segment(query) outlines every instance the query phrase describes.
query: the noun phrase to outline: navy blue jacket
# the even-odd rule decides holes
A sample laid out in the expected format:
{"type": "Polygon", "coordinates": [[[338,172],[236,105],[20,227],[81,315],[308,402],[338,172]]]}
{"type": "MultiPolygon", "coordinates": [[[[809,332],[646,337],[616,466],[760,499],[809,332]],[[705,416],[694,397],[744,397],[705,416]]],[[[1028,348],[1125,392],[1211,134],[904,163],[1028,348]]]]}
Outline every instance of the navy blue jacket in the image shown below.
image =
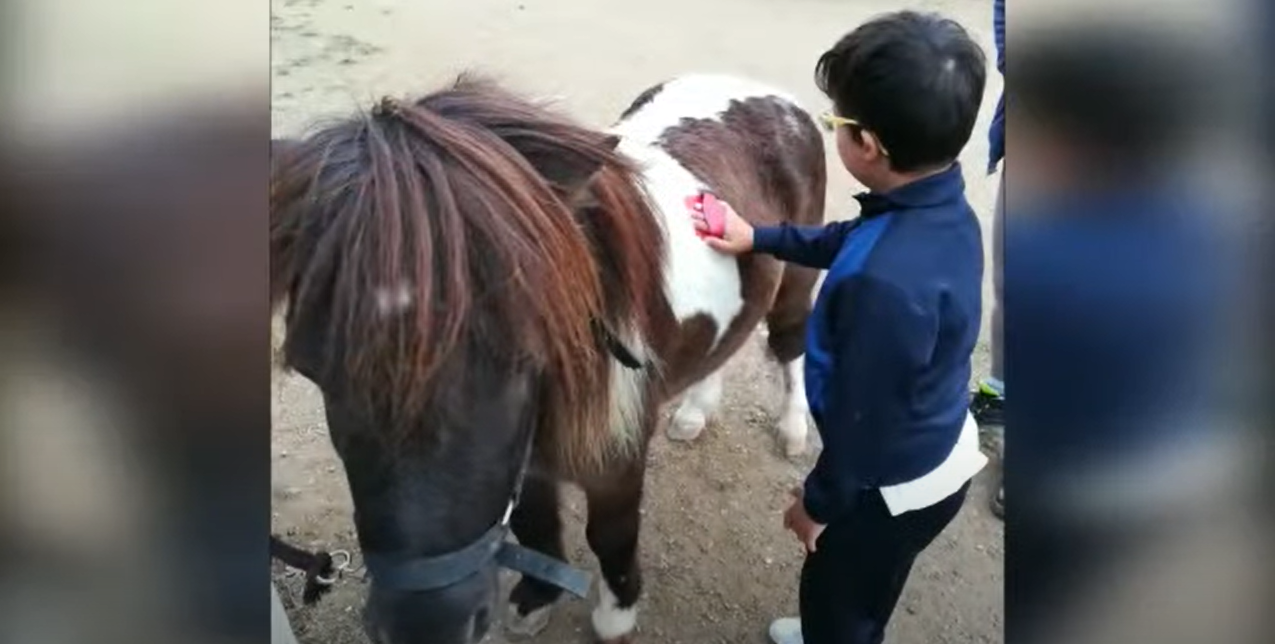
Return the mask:
{"type": "Polygon", "coordinates": [[[966,419],[972,353],[980,331],[983,254],[979,223],[964,196],[964,183],[959,165],[884,194],[860,194],[861,217],[820,227],[781,226],[755,229],[754,248],[780,259],[828,271],[807,328],[805,373],[808,401],[825,447],[804,486],[805,508],[812,518],[826,525],[852,508],[861,491],[904,482],[928,473],[950,455],[966,419]]]}
{"type": "MultiPolygon", "coordinates": [[[[1005,157],[1005,98],[1002,90],[989,131],[989,146],[990,154],[988,170],[988,174],[994,173],[999,162],[1005,157]]],[[[993,22],[997,55],[997,68],[1004,79],[1005,67],[1005,29],[1004,0],[994,0],[993,11],[993,22]]]]}

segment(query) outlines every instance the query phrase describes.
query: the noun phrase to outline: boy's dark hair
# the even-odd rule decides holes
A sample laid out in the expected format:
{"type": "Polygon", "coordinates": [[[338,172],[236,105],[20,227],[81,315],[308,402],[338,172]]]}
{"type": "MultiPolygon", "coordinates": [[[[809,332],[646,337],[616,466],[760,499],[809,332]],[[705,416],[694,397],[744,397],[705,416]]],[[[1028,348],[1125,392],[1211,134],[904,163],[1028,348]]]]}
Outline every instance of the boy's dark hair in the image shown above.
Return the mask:
{"type": "MultiPolygon", "coordinates": [[[[820,57],[815,72],[818,88],[833,101],[840,116],[855,119],[877,136],[888,153],[892,170],[903,172],[937,167],[954,161],[971,136],[982,101],[986,77],[986,56],[961,25],[939,15],[903,11],[878,17],[853,30],[820,57]]],[[[850,134],[858,140],[862,132],[853,127],[850,134]]]]}

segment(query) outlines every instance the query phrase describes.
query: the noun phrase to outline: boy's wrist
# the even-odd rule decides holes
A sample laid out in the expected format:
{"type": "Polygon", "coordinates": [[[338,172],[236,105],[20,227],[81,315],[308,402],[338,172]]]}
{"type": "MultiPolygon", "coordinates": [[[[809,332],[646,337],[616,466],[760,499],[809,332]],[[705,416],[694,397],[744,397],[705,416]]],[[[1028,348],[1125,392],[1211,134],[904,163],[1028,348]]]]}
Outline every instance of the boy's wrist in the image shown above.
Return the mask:
{"type": "Polygon", "coordinates": [[[761,252],[773,252],[780,230],[776,227],[757,226],[759,227],[750,227],[748,238],[748,247],[750,251],[761,252]]]}
{"type": "Polygon", "coordinates": [[[824,506],[826,501],[816,481],[812,480],[814,473],[803,483],[803,493],[801,501],[803,509],[808,517],[817,524],[825,525],[829,523],[828,510],[824,506]]]}

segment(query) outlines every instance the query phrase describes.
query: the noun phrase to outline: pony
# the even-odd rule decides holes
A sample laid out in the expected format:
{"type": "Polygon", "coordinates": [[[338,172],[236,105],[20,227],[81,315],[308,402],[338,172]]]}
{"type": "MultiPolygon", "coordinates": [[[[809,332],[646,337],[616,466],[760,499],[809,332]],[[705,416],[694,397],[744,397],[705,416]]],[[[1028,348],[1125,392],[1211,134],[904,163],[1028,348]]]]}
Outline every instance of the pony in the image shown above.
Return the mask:
{"type": "MultiPolygon", "coordinates": [[[[272,306],[285,308],[284,366],[314,382],[322,392],[330,436],[350,484],[359,544],[372,576],[362,621],[372,641],[384,644],[471,644],[488,632],[497,602],[497,552],[507,523],[521,545],[553,560],[565,559],[557,485],[567,481],[583,488],[588,508],[586,535],[603,575],[591,620],[603,642],[627,642],[634,629],[642,581],[638,548],[646,453],[666,405],[681,399],[666,432],[671,439],[693,440],[705,427],[722,397],[721,367],[765,320],[769,351],[784,368],[785,396],[777,433],[789,455],[805,450],[807,413],[803,376],[804,329],[818,272],[763,256],[727,257],[701,242],[687,213],[687,198],[710,190],[756,224],[822,224],[826,181],[823,141],[813,119],[791,96],[762,84],[727,76],[683,76],[643,91],[608,131],[596,131],[486,80],[468,77],[413,101],[386,98],[366,112],[331,123],[302,138],[272,141],[270,236],[272,306]]],[[[531,636],[543,629],[563,586],[525,574],[508,596],[506,629],[531,636]]]]}

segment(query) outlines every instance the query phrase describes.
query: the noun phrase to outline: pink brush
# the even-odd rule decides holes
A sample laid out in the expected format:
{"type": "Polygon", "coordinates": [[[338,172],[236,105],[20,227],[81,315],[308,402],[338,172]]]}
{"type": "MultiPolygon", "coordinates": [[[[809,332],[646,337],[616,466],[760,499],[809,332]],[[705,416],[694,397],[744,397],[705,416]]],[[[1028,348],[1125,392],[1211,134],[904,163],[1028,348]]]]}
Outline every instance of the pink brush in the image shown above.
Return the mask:
{"type": "Polygon", "coordinates": [[[685,198],[688,209],[702,213],[708,226],[708,231],[695,230],[700,237],[710,236],[720,238],[724,235],[725,222],[725,210],[721,203],[712,193],[703,192],[698,195],[685,198]]]}

